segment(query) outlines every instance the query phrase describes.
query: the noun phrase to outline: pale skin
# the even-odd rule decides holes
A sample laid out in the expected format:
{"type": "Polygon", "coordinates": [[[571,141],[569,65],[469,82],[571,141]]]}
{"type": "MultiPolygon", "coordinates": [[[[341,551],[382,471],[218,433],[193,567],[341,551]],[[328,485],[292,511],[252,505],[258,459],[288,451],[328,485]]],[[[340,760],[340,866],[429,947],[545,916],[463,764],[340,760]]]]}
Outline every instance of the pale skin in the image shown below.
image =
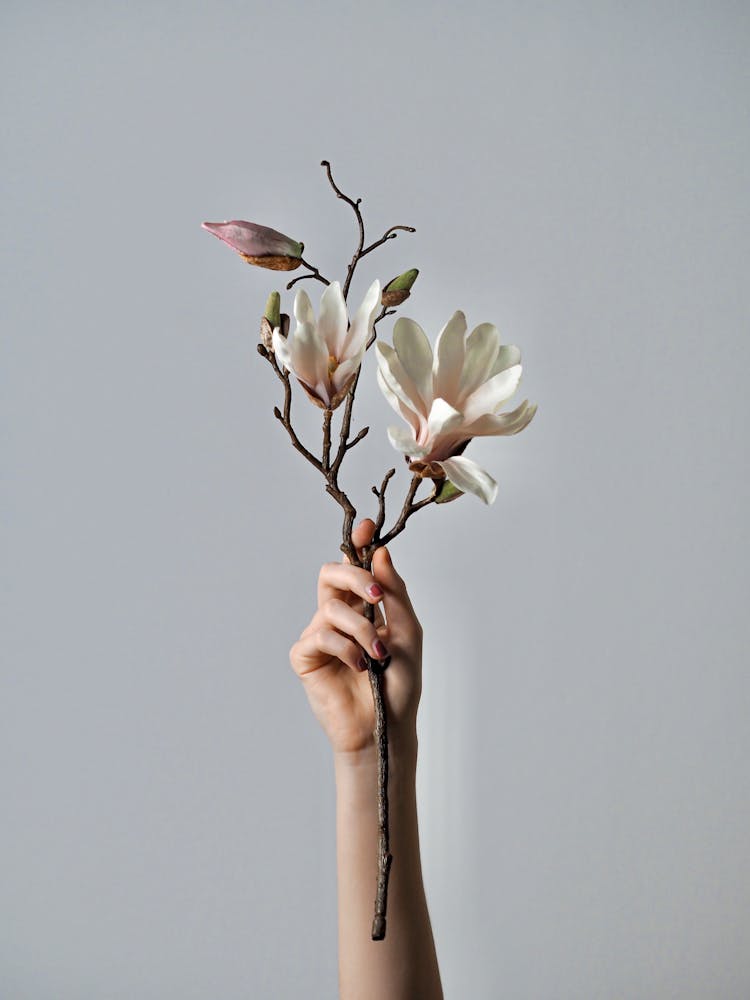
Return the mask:
{"type": "MultiPolygon", "coordinates": [[[[290,660],[305,689],[310,705],[332,745],[336,785],[340,1000],[442,1000],[443,994],[422,878],[415,789],[417,754],[416,719],[421,690],[422,631],[403,581],[395,569],[386,547],[375,551],[371,573],[343,562],[325,564],[319,574],[317,611],[290,652],[290,660]],[[364,651],[380,660],[388,653],[392,659],[383,676],[389,739],[390,838],[393,860],[388,895],[387,933],[384,941],[372,942],[371,933],[377,862],[377,762],[373,738],[374,710],[367,671],[362,669],[364,651]],[[376,606],[375,624],[368,622],[363,613],[363,601],[376,606]]],[[[369,544],[375,524],[367,519],[355,527],[352,538],[356,549],[369,544]]]]}

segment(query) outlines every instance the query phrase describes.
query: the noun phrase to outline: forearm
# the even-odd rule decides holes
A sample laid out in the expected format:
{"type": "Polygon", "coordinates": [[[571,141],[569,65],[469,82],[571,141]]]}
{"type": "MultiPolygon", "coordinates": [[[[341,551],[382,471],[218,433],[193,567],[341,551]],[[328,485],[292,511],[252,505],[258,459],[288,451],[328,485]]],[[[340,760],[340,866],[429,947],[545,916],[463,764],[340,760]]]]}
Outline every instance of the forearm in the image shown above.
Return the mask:
{"type": "Polygon", "coordinates": [[[388,891],[387,931],[385,941],[373,942],[371,935],[377,864],[377,761],[374,747],[357,754],[336,754],[338,902],[339,906],[339,975],[341,1000],[442,1000],[442,990],[422,878],[418,831],[415,782],[417,750],[416,737],[391,748],[389,785],[390,831],[393,858],[388,891]]]}

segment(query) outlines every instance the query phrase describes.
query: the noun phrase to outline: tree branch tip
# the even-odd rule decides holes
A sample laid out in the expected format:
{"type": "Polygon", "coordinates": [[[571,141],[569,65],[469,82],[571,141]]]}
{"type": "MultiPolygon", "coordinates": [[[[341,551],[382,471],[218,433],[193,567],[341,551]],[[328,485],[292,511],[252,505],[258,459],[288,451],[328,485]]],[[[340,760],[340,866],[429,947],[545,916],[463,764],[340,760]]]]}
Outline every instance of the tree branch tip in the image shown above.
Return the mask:
{"type": "Polygon", "coordinates": [[[263,357],[267,359],[268,357],[268,351],[263,343],[258,343],[256,346],[257,352],[263,357]]]}
{"type": "Polygon", "coordinates": [[[283,417],[281,412],[278,406],[274,406],[273,411],[275,418],[281,421],[283,421],[283,417]]]}

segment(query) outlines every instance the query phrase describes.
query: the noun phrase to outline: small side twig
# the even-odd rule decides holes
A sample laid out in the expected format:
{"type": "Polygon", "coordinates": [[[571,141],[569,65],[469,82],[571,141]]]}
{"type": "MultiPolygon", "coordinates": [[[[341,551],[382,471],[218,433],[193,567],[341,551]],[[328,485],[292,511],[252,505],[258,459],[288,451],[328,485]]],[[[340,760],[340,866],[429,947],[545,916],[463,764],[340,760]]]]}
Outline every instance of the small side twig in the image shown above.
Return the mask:
{"type": "Polygon", "coordinates": [[[389,240],[397,238],[398,234],[397,230],[404,231],[411,233],[417,232],[414,227],[402,225],[397,225],[389,228],[382,238],[371,244],[360,252],[360,259],[389,240]]]}
{"type": "Polygon", "coordinates": [[[378,514],[375,523],[375,528],[373,536],[373,541],[378,542],[380,538],[380,533],[384,525],[386,513],[385,506],[385,496],[387,487],[390,480],[396,473],[396,469],[392,468],[387,472],[382,481],[380,489],[374,486],[372,488],[372,492],[378,497],[379,503],[378,514]]]}
{"type": "Polygon", "coordinates": [[[287,283],[286,288],[288,291],[297,283],[306,279],[314,279],[320,281],[326,286],[330,285],[330,281],[323,276],[317,268],[302,259],[302,264],[309,269],[310,273],[306,273],[298,276],[287,283]]]}

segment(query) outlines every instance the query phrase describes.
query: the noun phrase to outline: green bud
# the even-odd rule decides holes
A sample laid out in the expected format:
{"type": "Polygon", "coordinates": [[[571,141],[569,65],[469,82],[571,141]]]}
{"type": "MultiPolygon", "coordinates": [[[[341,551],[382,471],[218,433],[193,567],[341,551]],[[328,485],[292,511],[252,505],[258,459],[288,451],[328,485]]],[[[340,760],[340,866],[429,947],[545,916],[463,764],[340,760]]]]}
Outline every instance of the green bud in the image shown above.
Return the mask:
{"type": "Polygon", "coordinates": [[[439,504],[446,503],[456,499],[464,494],[452,483],[448,479],[444,479],[437,495],[435,502],[439,504]]]}
{"type": "Polygon", "coordinates": [[[272,329],[280,326],[280,293],[277,291],[272,291],[269,296],[266,305],[264,315],[271,325],[272,329]]]}
{"type": "Polygon", "coordinates": [[[387,284],[383,290],[381,299],[383,306],[388,307],[397,306],[404,302],[410,295],[410,291],[419,273],[418,269],[413,268],[407,271],[393,279],[387,284]]]}
{"type": "Polygon", "coordinates": [[[395,278],[386,285],[384,291],[398,291],[403,290],[410,291],[419,273],[418,269],[412,268],[395,278]]]}

